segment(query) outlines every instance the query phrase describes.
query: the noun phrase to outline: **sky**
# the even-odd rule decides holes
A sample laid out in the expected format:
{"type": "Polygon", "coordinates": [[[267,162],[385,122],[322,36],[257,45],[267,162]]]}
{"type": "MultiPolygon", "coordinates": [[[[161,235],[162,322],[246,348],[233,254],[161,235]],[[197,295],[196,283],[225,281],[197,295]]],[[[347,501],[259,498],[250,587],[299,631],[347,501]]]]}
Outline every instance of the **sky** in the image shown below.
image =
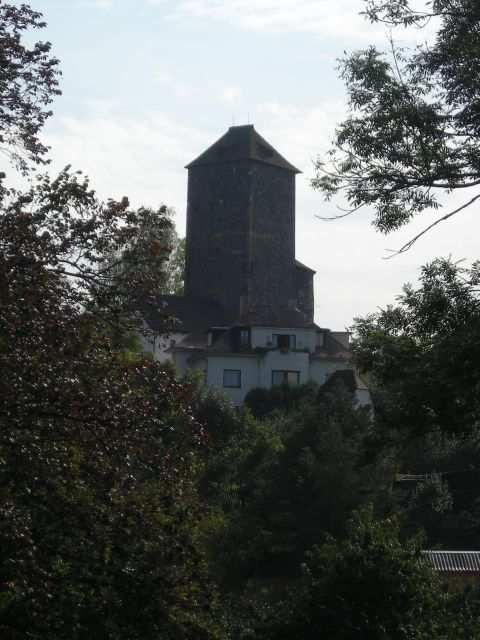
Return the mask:
{"type": "MultiPolygon", "coordinates": [[[[183,167],[219,138],[231,125],[254,124],[258,132],[303,173],[297,177],[296,257],[315,270],[315,319],[321,326],[343,331],[356,318],[394,303],[404,283],[416,281],[421,266],[439,255],[469,263],[476,259],[480,225],[475,207],[438,226],[406,253],[387,260],[388,249],[397,249],[439,214],[427,213],[408,227],[385,238],[371,226],[372,213],[366,210],[342,220],[324,222],[315,217],[335,215],[339,202],[326,203],[310,186],[315,158],[324,156],[330,146],[336,126],[348,112],[345,88],[338,76],[338,60],[346,53],[374,44],[387,50],[389,33],[386,28],[370,25],[361,15],[363,0],[30,0],[31,7],[42,12],[49,27],[37,36],[52,41],[54,54],[61,60],[63,95],[53,102],[54,114],[44,130],[44,138],[51,147],[52,172],[68,164],[87,173],[101,198],[128,196],[133,205],[157,206],[164,203],[175,209],[175,221],[181,236],[185,233],[187,172],[183,167]]],[[[392,34],[406,46],[412,46],[429,34],[402,31],[392,34]]]]}

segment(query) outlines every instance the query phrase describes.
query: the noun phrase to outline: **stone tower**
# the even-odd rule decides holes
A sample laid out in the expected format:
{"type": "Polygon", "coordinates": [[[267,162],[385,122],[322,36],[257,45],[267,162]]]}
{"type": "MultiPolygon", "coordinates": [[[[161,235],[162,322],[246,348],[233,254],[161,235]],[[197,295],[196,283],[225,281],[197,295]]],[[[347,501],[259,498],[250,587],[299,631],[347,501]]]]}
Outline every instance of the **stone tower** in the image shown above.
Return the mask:
{"type": "Polygon", "coordinates": [[[280,315],[294,309],[313,318],[313,271],[295,262],[295,175],[300,172],[286,160],[256,132],[252,125],[232,127],[214,144],[188,166],[188,187],[185,291],[186,297],[209,299],[221,304],[230,323],[267,324],[280,315]]]}

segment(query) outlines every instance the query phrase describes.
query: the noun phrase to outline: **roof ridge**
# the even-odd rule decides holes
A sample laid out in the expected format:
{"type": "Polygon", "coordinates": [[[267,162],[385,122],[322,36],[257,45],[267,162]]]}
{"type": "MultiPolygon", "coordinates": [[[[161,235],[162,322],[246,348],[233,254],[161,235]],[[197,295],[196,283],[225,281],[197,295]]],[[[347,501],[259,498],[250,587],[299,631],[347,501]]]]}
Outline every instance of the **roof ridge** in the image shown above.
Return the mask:
{"type": "Polygon", "coordinates": [[[223,164],[236,161],[247,160],[268,164],[295,173],[301,172],[289,162],[266,140],[255,130],[254,125],[241,125],[231,127],[214,143],[187,165],[187,169],[200,165],[217,164],[223,164]]]}

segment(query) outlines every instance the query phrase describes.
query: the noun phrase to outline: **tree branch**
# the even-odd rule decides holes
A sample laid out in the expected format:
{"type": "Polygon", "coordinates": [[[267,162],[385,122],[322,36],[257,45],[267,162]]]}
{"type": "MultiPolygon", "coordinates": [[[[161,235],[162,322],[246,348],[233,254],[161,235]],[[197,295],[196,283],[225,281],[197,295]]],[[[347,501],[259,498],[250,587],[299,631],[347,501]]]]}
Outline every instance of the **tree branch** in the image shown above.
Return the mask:
{"type": "Polygon", "coordinates": [[[315,217],[320,220],[325,221],[329,221],[341,219],[353,214],[366,205],[363,203],[349,210],[345,210],[339,207],[337,208],[345,212],[341,214],[333,216],[321,216],[315,213],[315,217]]]}
{"type": "Polygon", "coordinates": [[[391,250],[393,254],[383,259],[390,259],[395,256],[399,254],[404,253],[410,249],[420,238],[433,228],[442,222],[447,220],[453,216],[466,208],[472,204],[480,198],[480,193],[473,197],[473,198],[456,209],[436,220],[436,221],[429,225],[405,244],[401,248],[397,250],[391,250]]]}

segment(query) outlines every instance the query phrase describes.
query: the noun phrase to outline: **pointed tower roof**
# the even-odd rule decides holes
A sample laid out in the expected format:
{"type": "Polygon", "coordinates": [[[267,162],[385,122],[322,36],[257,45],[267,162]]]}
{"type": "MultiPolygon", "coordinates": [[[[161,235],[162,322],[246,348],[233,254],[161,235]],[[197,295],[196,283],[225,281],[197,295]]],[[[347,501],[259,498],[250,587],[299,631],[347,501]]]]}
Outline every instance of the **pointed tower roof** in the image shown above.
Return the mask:
{"type": "Polygon", "coordinates": [[[291,164],[282,156],[263,138],[258,134],[253,125],[244,125],[242,126],[232,126],[228,130],[221,138],[192,162],[185,167],[188,169],[199,165],[216,164],[241,160],[252,160],[275,166],[294,173],[302,173],[291,164]]]}

